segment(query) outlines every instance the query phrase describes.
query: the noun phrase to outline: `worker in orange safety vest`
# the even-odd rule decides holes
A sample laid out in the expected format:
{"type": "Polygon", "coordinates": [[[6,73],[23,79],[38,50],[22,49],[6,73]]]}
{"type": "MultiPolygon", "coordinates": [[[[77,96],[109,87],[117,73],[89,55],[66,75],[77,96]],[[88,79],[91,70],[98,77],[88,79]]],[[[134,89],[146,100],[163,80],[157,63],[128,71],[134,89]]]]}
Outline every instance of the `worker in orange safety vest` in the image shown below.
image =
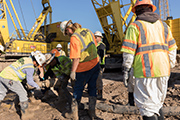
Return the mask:
{"type": "Polygon", "coordinates": [[[156,10],[156,6],[154,6],[151,0],[137,0],[136,4],[132,7],[132,12],[136,14],[137,18],[133,23],[131,23],[126,32],[125,38],[122,45],[121,52],[123,52],[123,80],[126,87],[128,84],[129,72],[131,67],[133,67],[135,79],[134,92],[134,98],[136,106],[139,108],[140,113],[144,120],[164,120],[163,112],[161,108],[163,105],[164,100],[166,96],[168,82],[170,74],[170,68],[173,68],[175,65],[176,57],[176,53],[177,47],[176,42],[172,35],[171,31],[168,25],[164,22],[160,20],[159,15],[154,12],[156,10]]]}

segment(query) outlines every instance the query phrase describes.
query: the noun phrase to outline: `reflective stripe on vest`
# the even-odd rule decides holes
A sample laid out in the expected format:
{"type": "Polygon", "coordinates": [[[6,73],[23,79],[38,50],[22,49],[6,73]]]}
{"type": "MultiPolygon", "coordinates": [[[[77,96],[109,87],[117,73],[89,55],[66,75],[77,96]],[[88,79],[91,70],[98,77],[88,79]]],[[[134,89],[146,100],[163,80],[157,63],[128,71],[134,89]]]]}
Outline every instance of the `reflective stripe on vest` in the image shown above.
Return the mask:
{"type": "Polygon", "coordinates": [[[43,67],[44,73],[46,73],[49,67],[49,65],[45,64],[41,67],[43,67]]]}
{"type": "MultiPolygon", "coordinates": [[[[105,59],[106,49],[104,49],[104,54],[102,62],[100,60],[100,65],[105,65],[105,59]]],[[[106,48],[106,45],[101,41],[100,41],[97,46],[97,47],[101,44],[103,44],[106,48]]],[[[101,57],[101,59],[102,59],[102,58],[101,57]]]]}
{"type": "Polygon", "coordinates": [[[91,31],[88,29],[83,28],[79,29],[76,29],[76,30],[72,36],[74,36],[79,39],[79,40],[81,44],[81,52],[80,63],[89,61],[95,59],[97,56],[97,51],[94,41],[93,35],[91,31]]]}
{"type": "Polygon", "coordinates": [[[58,58],[59,64],[58,64],[53,68],[52,69],[52,70],[56,77],[59,77],[63,74],[70,75],[72,63],[70,59],[68,57],[64,56],[59,56],[58,58]]]}
{"type": "Polygon", "coordinates": [[[0,74],[0,76],[6,79],[10,79],[15,81],[19,81],[22,82],[22,80],[26,78],[26,74],[22,72],[23,69],[28,68],[33,68],[34,70],[34,66],[33,63],[32,58],[28,57],[23,57],[17,60],[17,61],[12,63],[12,64],[6,67],[0,74]]]}
{"type": "MultiPolygon", "coordinates": [[[[164,29],[163,32],[165,33],[159,33],[164,35],[164,39],[165,39],[164,43],[161,44],[157,42],[160,42],[160,40],[156,42],[158,43],[149,44],[149,42],[146,35],[147,35],[146,30],[147,29],[143,27],[146,25],[142,25],[145,23],[138,21],[133,22],[139,27],[141,37],[140,35],[140,41],[138,41],[138,46],[136,50],[136,55],[141,55],[142,68],[143,70],[144,77],[154,77],[154,72],[152,68],[150,68],[155,66],[151,66],[152,59],[150,58],[153,57],[148,55],[150,55],[149,52],[152,53],[150,52],[157,51],[161,51],[167,53],[168,51],[168,46],[167,39],[168,33],[168,29],[167,25],[161,22],[161,25],[162,23],[164,29]]],[[[133,46],[132,44],[131,46],[133,46]]]]}
{"type": "MultiPolygon", "coordinates": [[[[83,49],[81,49],[81,52],[85,51],[87,48],[93,44],[94,44],[94,41],[91,41],[87,46],[85,43],[83,39],[80,34],[76,33],[73,33],[78,36],[81,41],[82,45],[83,45],[83,49]]],[[[86,30],[91,33],[91,37],[93,38],[93,36],[89,29],[86,30]]]]}
{"type": "Polygon", "coordinates": [[[12,68],[17,75],[21,80],[25,79],[26,76],[22,77],[24,76],[20,76],[22,75],[17,71],[20,70],[22,68],[29,66],[33,66],[33,64],[25,64],[21,66],[16,68],[14,66],[10,65],[8,66],[12,68]]]}

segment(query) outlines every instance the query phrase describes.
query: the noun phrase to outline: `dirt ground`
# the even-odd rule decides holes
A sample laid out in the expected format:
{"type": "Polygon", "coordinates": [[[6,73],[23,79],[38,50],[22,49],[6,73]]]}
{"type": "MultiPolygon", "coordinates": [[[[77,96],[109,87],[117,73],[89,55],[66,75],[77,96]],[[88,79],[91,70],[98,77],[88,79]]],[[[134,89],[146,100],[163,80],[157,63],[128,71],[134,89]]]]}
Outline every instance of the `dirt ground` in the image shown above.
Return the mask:
{"type": "MultiPolygon", "coordinates": [[[[64,103],[55,104],[56,99],[56,95],[51,93],[50,95],[51,95],[47,102],[43,102],[39,99],[35,99],[34,97],[30,97],[29,107],[25,114],[20,115],[22,114],[16,112],[17,110],[15,107],[14,102],[15,94],[11,92],[9,92],[3,102],[0,108],[0,120],[21,120],[19,119],[28,120],[67,120],[67,119],[63,117],[63,113],[68,110],[68,104],[64,103]]],[[[103,100],[97,100],[97,103],[102,102],[107,104],[122,105],[126,105],[128,101],[128,94],[127,89],[123,84],[122,79],[122,75],[121,70],[116,70],[110,71],[111,70],[104,72],[103,79],[103,100]]],[[[169,87],[167,92],[167,96],[165,100],[164,106],[180,106],[180,68],[176,67],[176,68],[172,69],[172,73],[171,76],[170,81],[174,81],[174,87],[172,83],[171,83],[169,87]],[[179,77],[179,82],[178,80],[179,77]]],[[[103,120],[142,120],[142,117],[138,114],[119,114],[113,113],[98,109],[96,109],[96,113],[99,118],[103,120]]],[[[87,109],[85,107],[85,110],[80,110],[79,113],[80,120],[90,120],[87,113],[87,109]]],[[[87,103],[88,101],[88,96],[87,91],[85,88],[82,99],[82,103],[87,103]]],[[[180,115],[176,116],[165,116],[165,120],[178,120],[180,119],[180,115]]],[[[69,83],[68,89],[72,92],[72,90],[69,83]]]]}

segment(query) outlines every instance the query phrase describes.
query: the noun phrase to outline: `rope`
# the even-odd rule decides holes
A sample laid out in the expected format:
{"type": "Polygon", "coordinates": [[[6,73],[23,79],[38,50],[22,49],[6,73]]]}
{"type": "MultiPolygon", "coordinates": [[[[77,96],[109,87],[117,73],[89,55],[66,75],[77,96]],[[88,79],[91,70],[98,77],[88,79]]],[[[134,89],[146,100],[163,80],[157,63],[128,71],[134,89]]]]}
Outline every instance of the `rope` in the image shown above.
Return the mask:
{"type": "Polygon", "coordinates": [[[18,1],[18,2],[22,16],[23,20],[26,30],[27,30],[27,28],[26,24],[22,10],[19,0],[18,1]]]}
{"type": "Polygon", "coordinates": [[[37,19],[36,14],[33,4],[32,0],[30,0],[31,2],[31,3],[33,10],[35,17],[35,19],[36,17],[37,19]]]}

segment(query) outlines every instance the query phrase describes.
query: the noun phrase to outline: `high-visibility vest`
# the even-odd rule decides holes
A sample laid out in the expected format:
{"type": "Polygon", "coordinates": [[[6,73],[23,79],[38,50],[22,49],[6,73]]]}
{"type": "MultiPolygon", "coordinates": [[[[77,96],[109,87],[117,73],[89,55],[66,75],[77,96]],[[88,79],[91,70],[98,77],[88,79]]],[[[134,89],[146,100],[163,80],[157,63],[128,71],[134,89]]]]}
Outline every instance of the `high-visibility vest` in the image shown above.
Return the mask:
{"type": "Polygon", "coordinates": [[[27,57],[23,57],[19,59],[15,62],[14,62],[3,70],[0,74],[1,77],[6,79],[10,79],[15,81],[19,81],[22,82],[22,80],[26,78],[26,74],[22,72],[23,69],[28,68],[33,68],[34,70],[34,65],[32,59],[33,58],[27,57]]]}
{"type": "Polygon", "coordinates": [[[157,77],[168,76],[170,75],[170,63],[168,55],[168,52],[177,48],[176,43],[169,28],[166,23],[162,22],[159,20],[154,23],[150,23],[145,21],[136,21],[132,23],[131,24],[129,29],[126,34],[125,39],[123,43],[121,51],[133,54],[135,54],[135,57],[133,65],[134,71],[134,76],[137,78],[157,77]]]}
{"type": "Polygon", "coordinates": [[[42,64],[44,65],[42,66],[44,71],[45,74],[50,66],[46,64],[42,64]]]}
{"type": "Polygon", "coordinates": [[[72,36],[74,36],[80,41],[81,45],[81,52],[80,63],[89,61],[95,59],[97,56],[97,49],[95,45],[92,32],[88,29],[82,28],[80,29],[79,27],[78,30],[77,28],[72,36]]]}
{"type": "Polygon", "coordinates": [[[60,55],[61,56],[66,56],[65,52],[62,50],[59,51],[60,55]]]}
{"type": "Polygon", "coordinates": [[[52,68],[51,69],[57,78],[58,77],[59,77],[63,74],[70,75],[71,72],[72,62],[70,58],[65,56],[59,56],[58,58],[57,56],[59,64],[57,64],[52,68]]]}
{"type": "MultiPolygon", "coordinates": [[[[100,60],[100,65],[105,65],[105,59],[106,49],[104,49],[104,54],[103,58],[100,59],[103,59],[102,62],[100,60]]],[[[101,41],[99,42],[98,43],[97,47],[101,44],[103,44],[106,48],[106,45],[101,41]]]]}

